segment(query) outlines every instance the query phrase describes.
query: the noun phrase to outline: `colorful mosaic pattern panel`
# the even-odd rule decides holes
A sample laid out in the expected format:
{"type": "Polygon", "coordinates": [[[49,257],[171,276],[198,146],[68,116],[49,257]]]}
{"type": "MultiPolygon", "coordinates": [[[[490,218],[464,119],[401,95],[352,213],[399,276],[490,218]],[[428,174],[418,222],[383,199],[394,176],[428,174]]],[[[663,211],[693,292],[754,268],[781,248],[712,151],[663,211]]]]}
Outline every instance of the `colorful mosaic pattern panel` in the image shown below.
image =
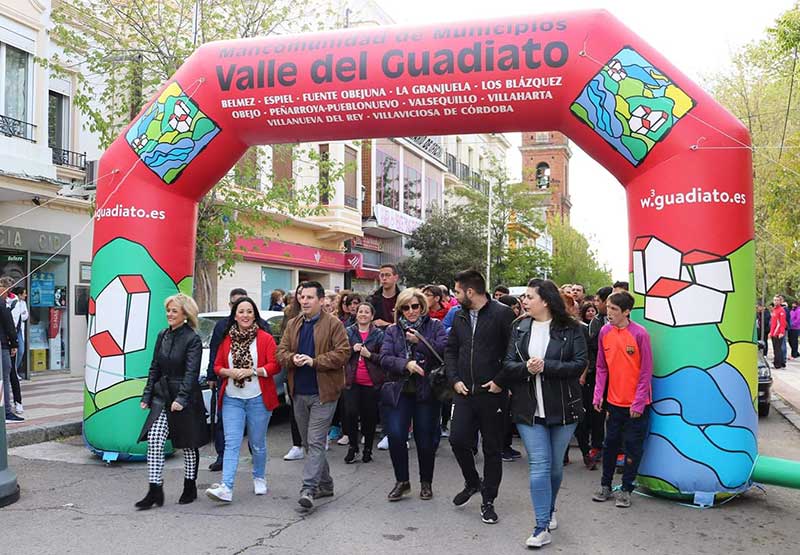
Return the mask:
{"type": "Polygon", "coordinates": [[[172,184],[188,166],[221,130],[217,124],[201,111],[197,105],[190,99],[177,83],[173,82],[162,93],[133,124],[126,133],[126,140],[145,165],[162,179],[166,184],[172,184]]]}
{"type": "Polygon", "coordinates": [[[694,106],[694,101],[670,79],[630,47],[625,47],[611,59],[585,87],[570,108],[577,117],[589,126],[633,165],[638,166],[655,146],[694,106]]]}

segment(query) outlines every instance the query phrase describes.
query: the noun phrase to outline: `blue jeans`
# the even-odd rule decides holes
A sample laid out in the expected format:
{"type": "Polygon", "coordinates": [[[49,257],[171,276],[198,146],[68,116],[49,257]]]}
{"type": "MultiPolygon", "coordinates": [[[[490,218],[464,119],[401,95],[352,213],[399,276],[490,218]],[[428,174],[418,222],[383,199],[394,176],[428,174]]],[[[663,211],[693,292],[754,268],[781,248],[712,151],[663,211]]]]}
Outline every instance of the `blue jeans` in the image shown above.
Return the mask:
{"type": "Polygon", "coordinates": [[[396,480],[400,482],[409,481],[409,469],[407,441],[409,428],[413,419],[413,431],[417,452],[421,482],[432,482],[435,462],[436,438],[441,435],[440,420],[441,404],[435,400],[430,400],[423,402],[417,400],[415,394],[402,393],[397,406],[386,408],[386,427],[389,440],[389,449],[396,480]]]}
{"type": "Polygon", "coordinates": [[[248,437],[251,448],[254,478],[265,478],[265,473],[267,458],[267,442],[266,437],[268,424],[272,413],[266,409],[261,395],[248,399],[241,399],[225,395],[222,410],[224,423],[225,447],[223,458],[222,482],[232,491],[239,462],[239,454],[246,424],[248,431],[248,437]]]}
{"type": "Polygon", "coordinates": [[[536,520],[535,532],[547,529],[554,509],[563,474],[563,459],[570,440],[577,426],[577,423],[566,425],[545,425],[535,424],[531,426],[525,424],[517,423],[517,428],[525,446],[528,456],[530,483],[530,493],[536,520]]]}

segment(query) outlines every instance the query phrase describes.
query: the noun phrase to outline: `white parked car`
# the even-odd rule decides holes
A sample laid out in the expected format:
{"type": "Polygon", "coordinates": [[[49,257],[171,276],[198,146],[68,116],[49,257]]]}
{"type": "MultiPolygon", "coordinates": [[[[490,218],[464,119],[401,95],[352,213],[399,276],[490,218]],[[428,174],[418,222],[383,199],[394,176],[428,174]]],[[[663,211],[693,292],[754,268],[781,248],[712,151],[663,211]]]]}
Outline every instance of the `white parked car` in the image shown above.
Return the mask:
{"type": "MultiPolygon", "coordinates": [[[[200,374],[200,381],[203,388],[203,396],[206,409],[210,413],[210,406],[211,390],[206,386],[210,354],[210,344],[214,326],[221,320],[227,319],[230,314],[229,310],[203,313],[199,314],[199,325],[197,331],[202,340],[203,350],[200,374]]],[[[280,342],[281,326],[284,316],[282,312],[261,310],[260,315],[266,322],[270,331],[275,339],[276,343],[280,342]]],[[[275,377],[277,393],[281,404],[285,404],[286,378],[286,373],[283,371],[275,377]]]]}

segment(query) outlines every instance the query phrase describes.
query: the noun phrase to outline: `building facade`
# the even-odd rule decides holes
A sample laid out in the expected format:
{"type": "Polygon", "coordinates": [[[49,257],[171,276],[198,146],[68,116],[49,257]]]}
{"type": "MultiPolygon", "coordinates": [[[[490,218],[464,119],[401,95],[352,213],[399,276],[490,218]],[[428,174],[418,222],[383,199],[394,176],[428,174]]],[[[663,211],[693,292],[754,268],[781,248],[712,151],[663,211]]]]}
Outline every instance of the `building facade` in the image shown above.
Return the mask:
{"type": "Polygon", "coordinates": [[[0,273],[27,289],[30,318],[25,328],[24,374],[29,377],[41,372],[66,371],[82,376],[84,370],[89,284],[91,273],[92,230],[89,201],[83,195],[71,196],[73,186],[84,186],[88,160],[98,159],[97,140],[83,129],[83,118],[72,102],[78,81],[76,77],[56,78],[34,61],[36,57],[47,59],[59,49],[48,36],[50,2],[38,1],[0,0],[0,273]]]}

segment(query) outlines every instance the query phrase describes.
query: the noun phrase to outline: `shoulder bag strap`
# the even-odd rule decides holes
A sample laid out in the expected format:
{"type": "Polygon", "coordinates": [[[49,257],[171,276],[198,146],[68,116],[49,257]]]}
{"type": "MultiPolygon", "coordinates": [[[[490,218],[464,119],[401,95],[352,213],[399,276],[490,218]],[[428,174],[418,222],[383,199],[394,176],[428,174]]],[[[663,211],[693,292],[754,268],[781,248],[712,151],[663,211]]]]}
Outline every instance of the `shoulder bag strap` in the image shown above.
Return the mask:
{"type": "Polygon", "coordinates": [[[419,331],[415,330],[411,330],[428,348],[438,360],[440,364],[445,364],[443,359],[428,341],[419,331]]]}

